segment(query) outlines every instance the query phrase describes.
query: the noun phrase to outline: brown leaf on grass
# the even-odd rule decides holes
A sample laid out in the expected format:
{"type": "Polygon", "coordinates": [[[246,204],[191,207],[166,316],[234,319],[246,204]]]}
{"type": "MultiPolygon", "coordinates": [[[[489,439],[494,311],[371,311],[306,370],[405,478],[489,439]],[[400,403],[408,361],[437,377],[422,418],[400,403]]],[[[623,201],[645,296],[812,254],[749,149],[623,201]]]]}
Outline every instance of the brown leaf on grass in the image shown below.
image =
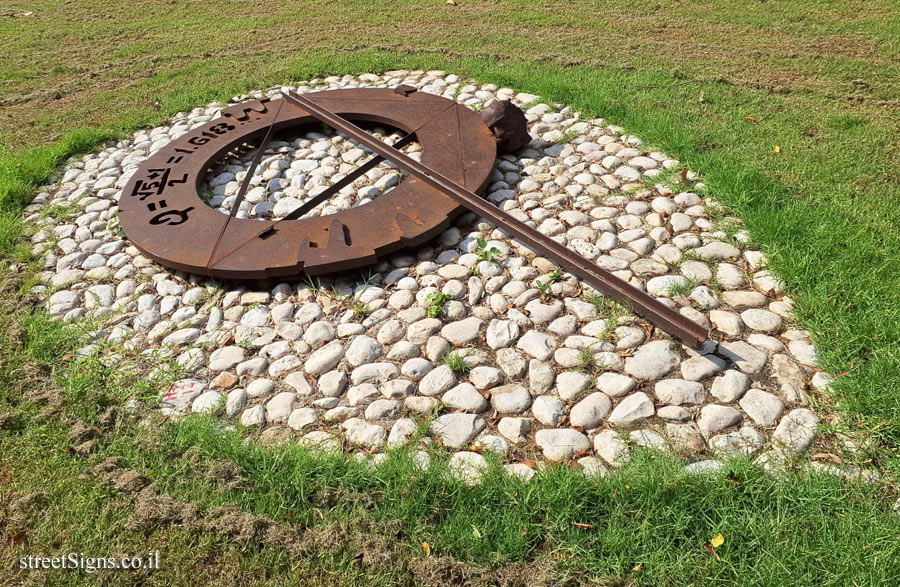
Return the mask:
{"type": "Polygon", "coordinates": [[[774,148],[774,153],[777,154],[781,154],[781,148],[779,145],[775,145],[774,148]]]}
{"type": "Polygon", "coordinates": [[[14,533],[10,536],[9,541],[10,546],[19,546],[25,544],[27,540],[27,534],[23,531],[19,531],[14,533]]]}
{"type": "Polygon", "coordinates": [[[703,546],[706,551],[712,556],[716,558],[716,560],[721,560],[717,554],[714,547],[709,543],[705,543],[703,546]]]}
{"type": "Polygon", "coordinates": [[[582,529],[589,529],[593,527],[594,526],[590,524],[580,523],[572,523],[571,525],[574,527],[582,529]]]}
{"type": "Polygon", "coordinates": [[[431,550],[430,545],[426,542],[421,542],[422,546],[426,556],[430,556],[431,554],[431,550]]]}
{"type": "Polygon", "coordinates": [[[702,91],[701,90],[698,100],[699,103],[703,103],[705,101],[704,98],[704,92],[702,91]]]}
{"type": "Polygon", "coordinates": [[[446,4],[453,6],[457,6],[457,2],[454,1],[456,0],[447,0],[446,4]]]}
{"type": "Polygon", "coordinates": [[[644,563],[638,563],[638,564],[634,566],[631,570],[631,572],[636,572],[641,571],[644,567],[644,563]]]}
{"type": "Polygon", "coordinates": [[[839,465],[843,464],[843,460],[837,455],[830,453],[816,453],[811,456],[812,460],[823,461],[829,461],[839,465]]]}

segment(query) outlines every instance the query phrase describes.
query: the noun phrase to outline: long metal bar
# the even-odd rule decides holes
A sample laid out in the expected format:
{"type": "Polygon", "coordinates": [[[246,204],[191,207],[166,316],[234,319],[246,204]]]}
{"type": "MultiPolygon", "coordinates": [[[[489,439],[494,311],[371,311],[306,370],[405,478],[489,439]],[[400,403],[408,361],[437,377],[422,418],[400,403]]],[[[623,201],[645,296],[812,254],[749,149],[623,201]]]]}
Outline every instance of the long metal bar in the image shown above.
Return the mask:
{"type": "Polygon", "coordinates": [[[460,186],[453,181],[369,135],[361,129],[303,96],[288,92],[285,97],[301,107],[321,121],[355,139],[376,153],[392,161],[415,177],[450,197],[469,210],[490,221],[499,228],[520,240],[526,247],[548,258],[604,293],[627,305],[661,329],[675,336],[691,347],[697,347],[707,339],[707,332],[704,328],[640,290],[602,269],[504,211],[494,206],[476,194],[460,186]]]}

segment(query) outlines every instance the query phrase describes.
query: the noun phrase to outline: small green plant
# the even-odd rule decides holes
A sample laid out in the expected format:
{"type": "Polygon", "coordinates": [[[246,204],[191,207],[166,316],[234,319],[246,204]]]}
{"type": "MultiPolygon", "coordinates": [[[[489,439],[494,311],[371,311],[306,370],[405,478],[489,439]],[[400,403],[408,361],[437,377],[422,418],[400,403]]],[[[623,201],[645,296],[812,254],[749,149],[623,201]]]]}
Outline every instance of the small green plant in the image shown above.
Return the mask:
{"type": "Polygon", "coordinates": [[[558,141],[559,144],[565,144],[570,142],[579,136],[578,132],[570,128],[562,132],[562,133],[558,141]]]}
{"type": "Polygon", "coordinates": [[[478,257],[479,261],[486,261],[491,262],[495,256],[501,254],[501,251],[495,247],[488,248],[486,240],[480,239],[476,239],[477,248],[475,252],[478,257]]]}
{"type": "Polygon", "coordinates": [[[717,223],[719,228],[722,229],[721,221],[726,219],[728,212],[727,208],[720,203],[705,205],[705,215],[712,223],[717,223]]]}
{"type": "Polygon", "coordinates": [[[122,232],[120,227],[119,218],[119,214],[117,210],[116,213],[108,220],[107,225],[107,230],[116,234],[121,234],[122,232]]]}
{"type": "Polygon", "coordinates": [[[316,294],[323,290],[322,284],[320,279],[316,277],[315,282],[312,277],[307,276],[306,285],[308,285],[310,291],[316,294]]]}
{"type": "Polygon", "coordinates": [[[212,190],[207,189],[199,192],[199,197],[204,203],[208,205],[210,201],[215,195],[212,190]]]}
{"type": "Polygon", "coordinates": [[[458,375],[468,373],[473,367],[464,359],[469,355],[470,349],[466,349],[464,353],[458,350],[448,351],[441,356],[441,362],[449,368],[454,373],[458,375]]]}
{"type": "Polygon", "coordinates": [[[451,295],[438,291],[436,291],[428,295],[425,299],[426,316],[435,318],[440,316],[444,309],[445,304],[452,299],[451,295]]]}
{"type": "Polygon", "coordinates": [[[674,280],[668,285],[667,292],[670,297],[682,295],[688,295],[697,285],[697,283],[686,278],[684,281],[678,280],[674,280]]]}
{"type": "Polygon", "coordinates": [[[619,323],[621,317],[625,312],[625,308],[611,298],[600,294],[590,294],[585,296],[586,301],[593,304],[599,315],[606,320],[606,326],[603,332],[596,337],[606,342],[612,342],[614,338],[614,332],[619,323]]]}
{"type": "Polygon", "coordinates": [[[603,370],[604,366],[596,357],[590,348],[585,347],[579,350],[578,363],[575,368],[576,371],[593,375],[598,373],[603,370]]]}
{"type": "Polygon", "coordinates": [[[544,283],[540,280],[536,280],[536,284],[541,293],[541,296],[547,298],[554,296],[551,286],[551,282],[544,283]]]}
{"type": "Polygon", "coordinates": [[[223,289],[223,282],[216,279],[208,279],[205,284],[206,289],[211,292],[214,291],[218,291],[223,289]]]}
{"type": "Polygon", "coordinates": [[[369,304],[364,302],[359,301],[355,301],[350,303],[349,308],[353,313],[354,317],[358,317],[365,314],[369,312],[369,304]]]}
{"type": "Polygon", "coordinates": [[[536,284],[543,298],[551,298],[555,296],[554,292],[552,290],[552,284],[563,280],[563,275],[562,269],[558,267],[547,276],[547,281],[536,280],[536,284]]]}
{"type": "Polygon", "coordinates": [[[58,203],[52,203],[41,210],[39,216],[43,218],[51,218],[62,221],[72,219],[76,217],[80,211],[79,207],[74,204],[68,203],[64,204],[58,203]]]}

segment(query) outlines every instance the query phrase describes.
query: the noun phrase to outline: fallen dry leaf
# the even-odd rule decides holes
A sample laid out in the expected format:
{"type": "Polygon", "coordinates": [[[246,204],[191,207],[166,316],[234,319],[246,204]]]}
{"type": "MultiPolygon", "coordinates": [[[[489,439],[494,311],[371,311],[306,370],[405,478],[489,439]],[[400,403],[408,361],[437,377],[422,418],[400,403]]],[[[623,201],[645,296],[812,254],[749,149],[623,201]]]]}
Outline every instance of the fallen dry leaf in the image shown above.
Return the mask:
{"type": "Polygon", "coordinates": [[[12,534],[9,539],[9,544],[12,546],[17,546],[25,544],[27,540],[27,534],[23,531],[19,531],[12,534]]]}
{"type": "Polygon", "coordinates": [[[715,549],[723,545],[725,540],[723,535],[719,532],[710,542],[710,543],[715,549]]]}
{"type": "Polygon", "coordinates": [[[431,549],[428,543],[426,542],[421,542],[422,546],[425,552],[426,556],[430,556],[431,554],[431,549]]]}
{"type": "Polygon", "coordinates": [[[721,560],[717,554],[714,547],[709,543],[705,543],[703,546],[706,551],[712,556],[716,558],[716,560],[721,560]]]}
{"type": "Polygon", "coordinates": [[[812,459],[820,461],[827,460],[839,465],[843,463],[842,459],[837,455],[830,453],[816,453],[811,456],[812,459]]]}
{"type": "Polygon", "coordinates": [[[593,527],[592,525],[583,523],[572,523],[572,526],[578,528],[585,529],[589,529],[593,527]]]}
{"type": "Polygon", "coordinates": [[[780,154],[781,153],[781,149],[779,145],[775,145],[774,147],[774,151],[776,154],[780,154]]]}
{"type": "Polygon", "coordinates": [[[644,563],[638,563],[638,564],[634,566],[631,570],[633,572],[637,572],[643,569],[644,567],[644,563]]]}

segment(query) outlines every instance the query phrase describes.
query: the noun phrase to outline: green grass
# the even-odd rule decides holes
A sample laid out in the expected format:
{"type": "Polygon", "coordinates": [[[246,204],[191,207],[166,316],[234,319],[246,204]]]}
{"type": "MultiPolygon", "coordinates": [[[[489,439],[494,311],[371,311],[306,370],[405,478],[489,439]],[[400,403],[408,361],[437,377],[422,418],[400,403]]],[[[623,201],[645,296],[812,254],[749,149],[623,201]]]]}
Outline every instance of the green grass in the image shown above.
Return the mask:
{"type": "MultiPolygon", "coordinates": [[[[737,213],[797,302],[798,319],[813,335],[824,369],[841,376],[830,393],[813,399],[842,416],[825,434],[844,427],[862,432],[867,459],[889,480],[900,463],[900,396],[896,393],[900,360],[900,209],[895,204],[898,173],[900,29],[896,6],[888,2],[696,2],[607,5],[492,0],[455,6],[407,1],[387,4],[307,2],[276,5],[150,2],[115,6],[90,0],[64,4],[40,0],[9,9],[34,10],[35,17],[0,17],[0,106],[0,254],[5,262],[28,260],[20,209],[62,161],[181,111],[247,90],[328,73],[356,73],[400,68],[442,69],[527,92],[610,121],[682,160],[707,186],[705,192],[737,213]]],[[[466,578],[490,565],[524,564],[523,576],[537,578],[546,564],[558,579],[592,577],[610,584],[694,585],[699,584],[897,584],[897,519],[879,486],[864,486],[819,475],[767,476],[743,463],[733,463],[734,477],[683,477],[677,462],[646,456],[610,480],[584,480],[572,471],[554,470],[525,487],[496,477],[475,490],[464,490],[434,473],[418,477],[402,462],[372,475],[348,464],[244,446],[203,421],[159,428],[160,439],[127,420],[96,448],[100,456],[116,455],[157,481],[166,492],[208,508],[227,503],[286,522],[289,513],[317,528],[348,527],[355,541],[378,535],[389,543],[394,568],[360,564],[356,557],[369,546],[352,541],[290,557],[283,548],[248,544],[201,529],[166,527],[145,535],[126,528],[133,502],[80,477],[86,464],[66,451],[64,418],[102,423],[104,411],[119,410],[125,398],[150,396],[154,385],[124,380],[94,361],[69,366],[61,357],[73,349],[70,333],[37,316],[20,332],[5,331],[0,375],[0,505],[16,504],[31,492],[45,492],[44,503],[20,520],[11,507],[0,507],[0,556],[10,569],[21,552],[76,550],[142,552],[149,539],[165,545],[170,568],[145,579],[162,584],[200,580],[282,584],[303,577],[315,584],[451,584],[447,575],[422,574],[422,540],[466,578]],[[197,450],[205,462],[228,454],[250,484],[246,490],[226,492],[194,470],[197,450]],[[35,394],[51,374],[64,386],[64,402],[55,414],[35,394]],[[719,531],[726,537],[717,562],[702,546],[719,531]],[[14,522],[25,528],[28,544],[8,546],[14,522]],[[311,495],[355,496],[317,502],[311,495]]],[[[590,298],[614,329],[619,313],[606,297],[590,298]]],[[[5,309],[6,324],[21,323],[25,309],[5,309]]],[[[47,582],[79,584],[81,576],[57,574],[47,582]]],[[[133,576],[106,574],[101,579],[129,584],[133,576]]]]}
{"type": "Polygon", "coordinates": [[[466,359],[469,353],[469,349],[458,349],[446,352],[440,357],[440,361],[454,373],[458,375],[463,375],[469,372],[473,368],[466,359]]]}
{"type": "Polygon", "coordinates": [[[579,372],[590,374],[596,374],[603,370],[604,366],[602,362],[598,361],[593,351],[589,348],[582,348],[579,352],[577,363],[574,369],[579,372]]]}
{"type": "MultiPolygon", "coordinates": [[[[388,460],[373,471],[356,460],[290,445],[273,447],[246,442],[240,431],[225,431],[217,420],[193,416],[165,426],[120,409],[124,399],[144,397],[145,384],[93,359],[56,369],[60,387],[57,409],[101,430],[90,459],[69,451],[68,425],[58,417],[48,417],[34,398],[24,399],[13,388],[35,356],[54,365],[79,342],[70,329],[36,315],[25,320],[18,349],[5,356],[0,400],[4,408],[0,439],[0,499],[10,506],[0,510],[0,531],[17,540],[0,553],[0,561],[11,569],[21,556],[72,552],[137,554],[159,549],[163,569],[133,573],[102,571],[95,576],[107,584],[132,584],[136,577],[151,584],[230,580],[258,584],[449,584],[448,569],[471,576],[519,578],[507,584],[531,585],[544,578],[573,582],[586,579],[652,585],[738,584],[757,585],[802,585],[893,584],[900,576],[894,562],[900,554],[900,520],[881,485],[842,481],[834,476],[804,470],[775,477],[741,460],[730,461],[721,473],[686,475],[679,460],[641,451],[616,476],[589,478],[567,467],[551,467],[526,484],[502,474],[496,461],[479,487],[467,488],[448,476],[442,448],[429,449],[435,457],[428,471],[418,470],[405,450],[389,452],[388,460]],[[178,513],[190,502],[198,516],[170,522],[134,495],[113,490],[95,466],[116,458],[119,467],[146,477],[162,500],[173,500],[178,513]],[[246,513],[265,532],[247,535],[246,525],[221,521],[222,506],[246,513]],[[719,532],[726,540],[713,557],[703,546],[719,532]],[[432,555],[425,558],[422,542],[428,544],[432,555]]],[[[54,584],[82,584],[83,574],[56,572],[45,575],[54,584]]]]}
{"type": "Polygon", "coordinates": [[[427,317],[435,318],[440,317],[444,310],[446,303],[452,300],[452,296],[448,294],[439,291],[435,291],[427,295],[424,302],[427,317]]]}
{"type": "MultiPolygon", "coordinates": [[[[843,482],[831,475],[805,472],[774,477],[738,459],[717,475],[685,475],[678,460],[640,452],[616,476],[590,479],[566,467],[550,468],[526,485],[500,473],[495,464],[479,487],[466,488],[447,475],[446,460],[435,459],[426,473],[414,467],[408,452],[396,451],[373,472],[354,460],[290,446],[272,448],[245,442],[240,432],[224,431],[217,421],[194,416],[167,426],[146,426],[126,413],[110,424],[106,405],[81,414],[107,432],[94,448],[93,464],[114,456],[121,467],[147,477],[162,498],[193,504],[200,517],[215,519],[223,506],[253,514],[258,523],[286,532],[293,539],[277,545],[264,536],[240,538],[237,524],[177,522],[139,512],[142,502],[95,481],[103,476],[87,471],[88,462],[67,451],[66,428],[59,419],[42,417],[32,403],[20,402],[4,422],[0,445],[0,475],[6,476],[0,497],[13,505],[0,511],[0,525],[10,535],[27,537],[27,542],[0,552],[0,561],[11,566],[23,555],[75,552],[136,554],[159,549],[163,570],[137,573],[101,572],[95,576],[106,584],[130,584],[137,577],[151,584],[231,580],[259,584],[415,584],[423,581],[422,566],[436,559],[456,570],[495,576],[520,564],[518,585],[534,585],[543,573],[560,581],[596,580],[651,585],[739,584],[756,585],[801,585],[891,584],[900,578],[894,562],[900,554],[900,516],[892,512],[879,486],[843,482]],[[726,539],[713,558],[703,545],[720,532],[726,539]],[[323,540],[307,544],[298,537],[321,536],[323,540]],[[424,557],[422,542],[429,544],[432,557],[424,557]],[[360,562],[364,555],[376,562],[360,562]]],[[[102,398],[123,393],[122,384],[101,385],[108,373],[95,363],[85,363],[102,398]]],[[[99,396],[77,384],[64,387],[64,410],[99,396]]],[[[46,574],[53,584],[82,584],[83,574],[58,572],[46,574]]],[[[438,574],[424,584],[443,585],[452,582],[438,574]]]]}
{"type": "Polygon", "coordinates": [[[674,281],[670,283],[667,289],[667,294],[671,297],[682,295],[688,295],[698,284],[691,280],[687,280],[683,281],[674,281]]]}

